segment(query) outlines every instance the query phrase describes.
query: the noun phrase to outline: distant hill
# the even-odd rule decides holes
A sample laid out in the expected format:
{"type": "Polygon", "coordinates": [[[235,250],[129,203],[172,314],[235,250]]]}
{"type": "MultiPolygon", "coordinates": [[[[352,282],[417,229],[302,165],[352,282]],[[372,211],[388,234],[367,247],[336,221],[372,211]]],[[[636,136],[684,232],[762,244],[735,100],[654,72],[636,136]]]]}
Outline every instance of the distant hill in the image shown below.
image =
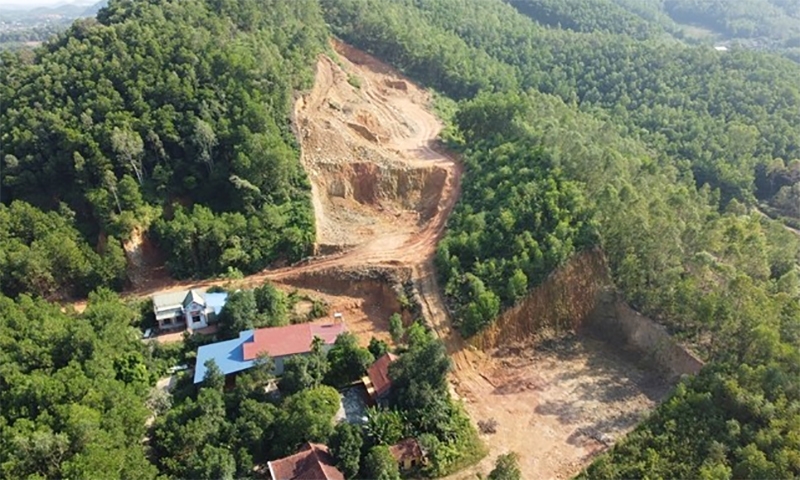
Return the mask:
{"type": "Polygon", "coordinates": [[[65,30],[78,18],[95,17],[100,9],[107,5],[107,0],[103,0],[93,4],[65,4],[52,7],[35,7],[31,8],[19,7],[0,7],[0,49],[30,46],[46,40],[65,30]]]}

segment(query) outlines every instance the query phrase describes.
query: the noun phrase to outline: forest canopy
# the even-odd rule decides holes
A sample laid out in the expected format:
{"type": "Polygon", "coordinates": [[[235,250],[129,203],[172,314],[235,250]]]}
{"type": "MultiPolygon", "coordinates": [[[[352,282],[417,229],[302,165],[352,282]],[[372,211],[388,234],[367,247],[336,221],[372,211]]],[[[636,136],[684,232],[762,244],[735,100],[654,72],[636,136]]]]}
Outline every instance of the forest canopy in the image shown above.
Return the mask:
{"type": "Polygon", "coordinates": [[[16,199],[48,212],[58,212],[61,204],[71,211],[85,246],[98,247],[98,236],[126,240],[134,230],[149,231],[170,259],[169,266],[175,276],[212,275],[234,268],[246,272],[258,271],[279,258],[298,259],[310,249],[314,228],[307,180],[298,160],[299,154],[289,123],[292,90],[310,86],[316,55],[326,48],[327,32],[316,1],[237,1],[137,2],[113,1],[93,19],[78,20],[70,29],[31,53],[4,53],[0,62],[0,160],[2,164],[2,200],[16,199]]]}
{"type": "Polygon", "coordinates": [[[800,447],[788,433],[797,426],[800,397],[796,379],[799,366],[798,238],[778,222],[770,221],[755,209],[759,200],[775,202],[777,191],[792,183],[797,146],[797,65],[773,55],[739,51],[724,56],[707,47],[692,47],[606,31],[579,32],[544,28],[499,1],[477,0],[455,5],[442,0],[402,1],[354,0],[322,3],[335,33],[402,68],[412,77],[457,100],[446,136],[450,145],[462,152],[466,168],[462,195],[438,249],[437,264],[458,327],[468,336],[478,331],[577,250],[598,244],[604,249],[617,288],[633,306],[663,323],[674,335],[693,345],[712,364],[699,376],[682,384],[645,424],[587,470],[584,478],[789,478],[800,475],[800,447]],[[441,65],[459,65],[440,76],[441,65]]]}

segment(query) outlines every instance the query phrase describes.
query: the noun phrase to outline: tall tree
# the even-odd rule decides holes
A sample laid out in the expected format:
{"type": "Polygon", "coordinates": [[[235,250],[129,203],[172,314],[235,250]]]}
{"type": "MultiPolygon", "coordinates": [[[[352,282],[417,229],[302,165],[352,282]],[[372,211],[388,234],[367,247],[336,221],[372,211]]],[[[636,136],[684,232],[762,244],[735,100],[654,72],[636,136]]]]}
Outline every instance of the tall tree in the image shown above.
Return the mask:
{"type": "Polygon", "coordinates": [[[359,347],[357,338],[350,332],[345,332],[337,337],[333,346],[327,353],[327,360],[329,364],[329,370],[326,376],[326,382],[335,386],[343,386],[362,377],[368,368],[375,360],[372,354],[365,348],[359,347]]]}
{"type": "Polygon", "coordinates": [[[364,468],[368,478],[379,480],[400,480],[399,466],[389,450],[388,446],[375,446],[369,452],[365,458],[364,463],[364,468]]]}
{"type": "Polygon", "coordinates": [[[336,460],[336,465],[348,479],[356,478],[360,469],[361,450],[363,445],[363,439],[361,430],[358,426],[343,422],[336,425],[328,444],[332,455],[336,460]]]}

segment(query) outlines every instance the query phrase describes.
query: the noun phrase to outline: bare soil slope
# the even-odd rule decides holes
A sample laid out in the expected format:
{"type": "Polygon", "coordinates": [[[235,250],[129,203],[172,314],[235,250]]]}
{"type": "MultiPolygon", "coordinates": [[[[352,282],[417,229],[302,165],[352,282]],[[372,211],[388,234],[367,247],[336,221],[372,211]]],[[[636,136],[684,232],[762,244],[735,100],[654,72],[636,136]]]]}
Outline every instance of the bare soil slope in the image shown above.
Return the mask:
{"type": "Polygon", "coordinates": [[[378,254],[377,260],[416,261],[425,256],[411,259],[412,245],[429,251],[434,244],[430,242],[441,230],[445,214],[455,201],[458,184],[458,166],[452,159],[433,148],[441,125],[427,109],[428,94],[371,57],[341,43],[335,43],[339,55],[338,62],[324,56],[318,62],[315,86],[311,92],[298,100],[295,109],[296,130],[302,145],[302,161],[312,183],[317,229],[317,244],[319,253],[335,252],[350,247],[361,247],[361,253],[378,254]]]}
{"type": "MultiPolygon", "coordinates": [[[[348,324],[364,344],[372,334],[387,339],[387,318],[395,308],[396,299],[381,284],[349,281],[352,272],[375,266],[411,270],[424,316],[447,347],[455,366],[451,379],[454,392],[464,400],[474,421],[493,419],[498,422],[498,434],[486,437],[491,454],[479,465],[452,478],[475,478],[475,472],[488,473],[497,454],[514,451],[520,454],[523,478],[565,478],[578,472],[597,453],[629,429],[663,394],[661,385],[651,383],[645,373],[596,342],[580,342],[549,350],[527,348],[486,355],[467,345],[453,327],[439,290],[433,264],[436,245],[460,192],[461,165],[436,144],[441,125],[429,109],[430,96],[407,79],[369,55],[341,43],[333,43],[339,58],[319,57],[314,90],[296,100],[293,123],[302,148],[301,159],[311,181],[317,228],[317,255],[294,266],[262,272],[232,283],[238,287],[252,287],[269,280],[322,297],[337,311],[342,311],[348,324]]],[[[158,291],[231,284],[223,279],[200,282],[158,281],[143,282],[130,294],[142,297],[158,291]]]]}

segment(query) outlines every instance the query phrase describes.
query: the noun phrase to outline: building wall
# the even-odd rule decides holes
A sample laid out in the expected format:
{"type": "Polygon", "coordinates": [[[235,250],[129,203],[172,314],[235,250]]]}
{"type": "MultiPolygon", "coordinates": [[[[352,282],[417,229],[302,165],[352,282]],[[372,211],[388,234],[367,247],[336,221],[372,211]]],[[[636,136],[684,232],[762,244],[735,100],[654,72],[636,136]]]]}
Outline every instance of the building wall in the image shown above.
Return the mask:
{"type": "Polygon", "coordinates": [[[185,328],[185,322],[184,324],[185,318],[180,316],[178,319],[173,319],[169,324],[164,324],[163,321],[158,321],[159,329],[168,330],[173,330],[178,329],[185,328]]]}
{"type": "Polygon", "coordinates": [[[282,375],[282,374],[284,370],[284,362],[286,358],[289,358],[286,356],[282,356],[284,357],[279,357],[273,358],[274,364],[274,374],[277,376],[282,375]]]}
{"type": "Polygon", "coordinates": [[[185,316],[186,328],[191,330],[204,328],[208,326],[208,319],[207,317],[208,313],[206,309],[195,304],[192,304],[189,309],[185,310],[185,316]],[[201,321],[196,323],[192,319],[193,315],[196,315],[199,314],[201,321]]]}

